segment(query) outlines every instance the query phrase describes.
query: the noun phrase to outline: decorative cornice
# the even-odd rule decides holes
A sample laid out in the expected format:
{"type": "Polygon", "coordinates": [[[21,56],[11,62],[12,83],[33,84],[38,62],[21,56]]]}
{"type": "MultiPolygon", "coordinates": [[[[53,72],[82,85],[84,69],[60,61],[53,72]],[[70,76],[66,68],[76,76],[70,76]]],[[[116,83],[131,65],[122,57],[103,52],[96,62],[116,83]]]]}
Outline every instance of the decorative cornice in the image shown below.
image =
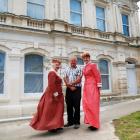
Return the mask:
{"type": "Polygon", "coordinates": [[[18,16],[13,14],[7,13],[0,13],[0,27],[1,31],[7,30],[9,31],[24,32],[42,34],[59,35],[71,37],[81,38],[86,40],[90,40],[94,41],[94,40],[98,42],[109,43],[116,45],[128,45],[132,47],[135,45],[135,46],[139,46],[140,44],[140,37],[129,37],[125,36],[121,33],[115,32],[102,32],[96,29],[94,29],[87,27],[82,27],[73,25],[66,22],[65,21],[56,19],[57,20],[46,20],[48,19],[40,20],[32,19],[32,18],[25,16],[18,16]]]}

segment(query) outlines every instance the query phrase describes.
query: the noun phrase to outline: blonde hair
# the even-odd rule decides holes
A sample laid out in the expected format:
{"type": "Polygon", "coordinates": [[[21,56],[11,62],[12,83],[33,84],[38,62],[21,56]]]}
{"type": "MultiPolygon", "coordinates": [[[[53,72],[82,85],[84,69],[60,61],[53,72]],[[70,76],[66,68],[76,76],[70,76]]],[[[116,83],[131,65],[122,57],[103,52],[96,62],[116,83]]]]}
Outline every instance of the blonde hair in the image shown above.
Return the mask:
{"type": "Polygon", "coordinates": [[[56,58],[53,58],[52,60],[52,64],[57,63],[61,64],[61,60],[56,58]]]}
{"type": "Polygon", "coordinates": [[[83,52],[81,56],[82,58],[89,57],[90,59],[90,54],[87,52],[83,52]]]}
{"type": "Polygon", "coordinates": [[[54,68],[56,67],[56,63],[60,63],[58,64],[61,65],[61,61],[59,59],[53,58],[51,62],[51,67],[54,68]]]}

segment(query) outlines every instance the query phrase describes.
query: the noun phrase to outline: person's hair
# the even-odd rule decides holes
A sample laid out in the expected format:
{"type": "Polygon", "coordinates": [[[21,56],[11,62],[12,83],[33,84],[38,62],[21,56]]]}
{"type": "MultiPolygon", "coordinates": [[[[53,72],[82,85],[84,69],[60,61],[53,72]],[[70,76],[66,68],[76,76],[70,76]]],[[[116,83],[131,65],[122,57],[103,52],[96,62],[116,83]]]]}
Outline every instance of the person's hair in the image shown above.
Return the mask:
{"type": "Polygon", "coordinates": [[[87,52],[83,52],[81,56],[82,58],[89,57],[90,59],[90,54],[87,52]]]}
{"type": "Polygon", "coordinates": [[[72,60],[76,60],[77,62],[77,57],[75,56],[70,56],[69,60],[71,61],[72,60]]]}
{"type": "Polygon", "coordinates": [[[52,64],[57,63],[61,64],[61,60],[56,58],[53,58],[52,60],[52,64]]]}

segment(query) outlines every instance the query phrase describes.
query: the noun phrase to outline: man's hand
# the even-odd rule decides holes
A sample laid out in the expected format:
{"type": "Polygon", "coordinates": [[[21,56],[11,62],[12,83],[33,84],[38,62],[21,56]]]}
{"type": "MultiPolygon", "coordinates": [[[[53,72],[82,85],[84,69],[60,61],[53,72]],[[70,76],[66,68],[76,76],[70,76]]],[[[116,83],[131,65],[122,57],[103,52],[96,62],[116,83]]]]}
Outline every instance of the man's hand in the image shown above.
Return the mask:
{"type": "Polygon", "coordinates": [[[71,83],[67,83],[66,85],[67,87],[71,87],[73,85],[71,83]]]}
{"type": "Polygon", "coordinates": [[[76,89],[76,87],[72,86],[70,88],[71,91],[75,91],[76,89]]]}

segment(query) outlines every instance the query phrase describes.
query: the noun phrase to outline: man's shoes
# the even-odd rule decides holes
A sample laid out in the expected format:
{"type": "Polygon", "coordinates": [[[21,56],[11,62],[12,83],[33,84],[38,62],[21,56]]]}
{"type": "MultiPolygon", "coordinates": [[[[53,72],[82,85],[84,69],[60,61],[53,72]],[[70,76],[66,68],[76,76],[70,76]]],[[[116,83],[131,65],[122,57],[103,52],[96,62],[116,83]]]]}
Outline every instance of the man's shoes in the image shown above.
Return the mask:
{"type": "Polygon", "coordinates": [[[88,127],[88,128],[93,131],[99,130],[98,129],[98,128],[91,126],[88,127]]]}
{"type": "Polygon", "coordinates": [[[56,133],[57,131],[57,129],[50,129],[52,130],[48,130],[48,132],[52,133],[56,133]]]}
{"type": "Polygon", "coordinates": [[[65,127],[69,127],[73,125],[73,124],[68,123],[63,126],[65,127]]]}
{"type": "Polygon", "coordinates": [[[79,124],[75,124],[74,127],[74,129],[77,129],[81,126],[79,124]]]}

